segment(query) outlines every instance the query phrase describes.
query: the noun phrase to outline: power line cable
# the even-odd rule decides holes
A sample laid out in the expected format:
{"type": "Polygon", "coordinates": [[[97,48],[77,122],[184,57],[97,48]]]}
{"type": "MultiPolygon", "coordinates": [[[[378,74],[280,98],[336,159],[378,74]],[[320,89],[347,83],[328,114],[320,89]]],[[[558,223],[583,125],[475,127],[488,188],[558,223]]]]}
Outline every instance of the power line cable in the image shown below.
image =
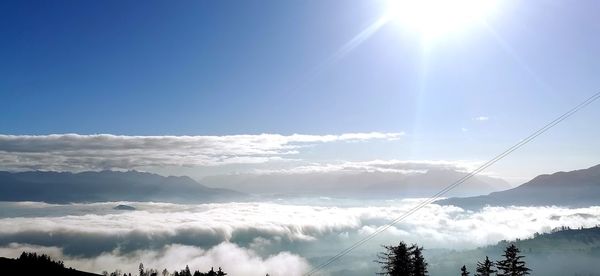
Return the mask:
{"type": "Polygon", "coordinates": [[[377,229],[377,230],[363,238],[319,265],[304,275],[309,276],[321,270],[349,253],[356,248],[370,240],[382,232],[406,218],[427,205],[437,200],[443,195],[497,162],[542,134],[582,109],[589,105],[600,97],[600,92],[597,93],[588,98],[584,101],[563,114],[504,151],[469,173],[444,188],[435,194],[415,206],[389,223],[377,229]]]}

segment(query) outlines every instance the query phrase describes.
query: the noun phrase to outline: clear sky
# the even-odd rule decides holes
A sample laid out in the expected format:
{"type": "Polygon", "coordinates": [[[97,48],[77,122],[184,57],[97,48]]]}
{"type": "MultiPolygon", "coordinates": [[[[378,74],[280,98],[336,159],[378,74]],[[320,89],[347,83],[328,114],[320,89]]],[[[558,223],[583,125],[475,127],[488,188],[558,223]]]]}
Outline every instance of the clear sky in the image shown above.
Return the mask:
{"type": "MultiPolygon", "coordinates": [[[[0,133],[8,135],[88,134],[141,135],[193,135],[214,136],[267,133],[289,135],[296,133],[316,135],[355,133],[403,133],[402,138],[365,143],[323,144],[294,156],[307,161],[430,160],[466,160],[485,161],[599,90],[600,56],[600,1],[519,1],[515,0],[497,1],[492,11],[481,18],[425,40],[423,32],[395,19],[376,25],[391,7],[386,1],[246,1],[0,1],[0,133]]],[[[600,163],[600,104],[596,103],[491,170],[501,176],[521,178],[544,172],[581,168],[600,163]]],[[[453,22],[440,22],[438,28],[453,22]]]]}

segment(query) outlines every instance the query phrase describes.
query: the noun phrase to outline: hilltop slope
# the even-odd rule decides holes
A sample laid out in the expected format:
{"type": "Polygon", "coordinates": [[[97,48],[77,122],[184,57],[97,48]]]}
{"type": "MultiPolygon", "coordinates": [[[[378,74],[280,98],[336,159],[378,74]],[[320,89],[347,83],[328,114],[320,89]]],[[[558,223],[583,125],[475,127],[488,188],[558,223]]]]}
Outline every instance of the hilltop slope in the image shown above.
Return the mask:
{"type": "Polygon", "coordinates": [[[508,206],[512,205],[527,206],[535,206],[556,205],[576,207],[600,205],[600,164],[586,169],[577,170],[568,172],[559,172],[548,175],[541,175],[536,177],[530,181],[515,188],[504,191],[495,192],[488,195],[462,198],[453,198],[437,201],[436,204],[453,205],[468,208],[479,208],[487,205],[496,206],[508,206]]]}

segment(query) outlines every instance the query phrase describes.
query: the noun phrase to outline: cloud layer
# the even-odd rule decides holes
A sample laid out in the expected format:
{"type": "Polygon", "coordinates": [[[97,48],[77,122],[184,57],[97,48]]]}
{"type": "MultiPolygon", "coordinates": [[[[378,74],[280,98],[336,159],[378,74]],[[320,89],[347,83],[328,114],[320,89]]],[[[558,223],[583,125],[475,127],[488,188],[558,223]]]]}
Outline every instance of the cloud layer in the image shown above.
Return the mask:
{"type": "MultiPolygon", "coordinates": [[[[3,211],[0,223],[0,252],[14,254],[24,246],[40,246],[76,262],[77,266],[95,271],[115,269],[115,264],[126,265],[143,261],[156,267],[181,267],[184,261],[202,268],[208,264],[217,265],[223,260],[234,260],[239,267],[256,266],[263,275],[265,271],[284,271],[276,269],[294,268],[294,272],[288,271],[282,275],[300,274],[307,269],[307,260],[313,265],[376,230],[409,210],[418,200],[357,202],[322,199],[316,202],[265,202],[186,205],[159,203],[127,203],[139,209],[131,212],[112,210],[116,203],[58,205],[34,203],[1,203],[3,211]]],[[[469,248],[494,243],[500,240],[530,237],[535,232],[547,232],[558,226],[589,227],[600,224],[600,207],[570,209],[558,207],[489,207],[477,212],[468,211],[452,206],[434,205],[428,206],[385,232],[348,257],[356,265],[371,266],[374,254],[380,250],[379,245],[402,240],[419,243],[427,248],[469,248]],[[357,262],[353,257],[363,259],[357,262]]],[[[223,262],[223,267],[230,271],[230,263],[223,262]]]]}
{"type": "Polygon", "coordinates": [[[349,172],[353,173],[360,172],[373,172],[396,173],[404,174],[419,173],[423,173],[429,170],[452,170],[460,172],[470,172],[479,166],[483,162],[475,161],[466,161],[458,160],[454,161],[438,160],[400,160],[392,159],[390,160],[351,161],[332,163],[312,163],[308,165],[297,166],[289,169],[280,169],[254,170],[258,174],[297,174],[320,173],[343,172],[349,172]]]}
{"type": "Polygon", "coordinates": [[[299,134],[287,135],[272,134],[215,136],[122,136],[106,134],[91,135],[65,134],[41,135],[37,136],[25,135],[0,135],[0,163],[5,170],[43,170],[74,171],[116,169],[126,170],[144,167],[185,166],[210,166],[230,164],[242,164],[263,163],[272,160],[280,160],[299,153],[306,146],[322,143],[366,141],[376,139],[394,140],[400,138],[404,133],[387,133],[371,132],[369,133],[349,133],[338,135],[303,135],[299,134]]]}

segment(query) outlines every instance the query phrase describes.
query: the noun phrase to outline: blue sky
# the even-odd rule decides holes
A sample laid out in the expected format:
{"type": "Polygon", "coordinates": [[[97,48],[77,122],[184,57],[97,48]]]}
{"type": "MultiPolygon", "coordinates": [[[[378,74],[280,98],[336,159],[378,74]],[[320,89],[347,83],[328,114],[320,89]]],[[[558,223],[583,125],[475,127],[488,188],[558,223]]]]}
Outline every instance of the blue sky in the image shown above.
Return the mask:
{"type": "MultiPolygon", "coordinates": [[[[447,34],[425,46],[420,33],[396,24],[386,24],[349,51],[340,50],[358,34],[387,13],[384,1],[144,1],[3,1],[0,5],[0,115],[0,133],[11,135],[43,135],[60,133],[134,135],[225,135],[270,133],[288,135],[295,133],[319,135],[368,132],[405,133],[399,141],[376,141],[366,144],[321,145],[312,157],[309,150],[300,154],[311,160],[361,160],[384,159],[415,160],[486,160],[600,89],[600,57],[600,22],[597,18],[599,1],[501,1],[494,13],[486,19],[488,27],[478,24],[447,34]]],[[[597,163],[600,150],[598,121],[600,110],[596,104],[576,115],[497,168],[499,175],[521,177],[537,172],[577,168],[597,163]]]]}

